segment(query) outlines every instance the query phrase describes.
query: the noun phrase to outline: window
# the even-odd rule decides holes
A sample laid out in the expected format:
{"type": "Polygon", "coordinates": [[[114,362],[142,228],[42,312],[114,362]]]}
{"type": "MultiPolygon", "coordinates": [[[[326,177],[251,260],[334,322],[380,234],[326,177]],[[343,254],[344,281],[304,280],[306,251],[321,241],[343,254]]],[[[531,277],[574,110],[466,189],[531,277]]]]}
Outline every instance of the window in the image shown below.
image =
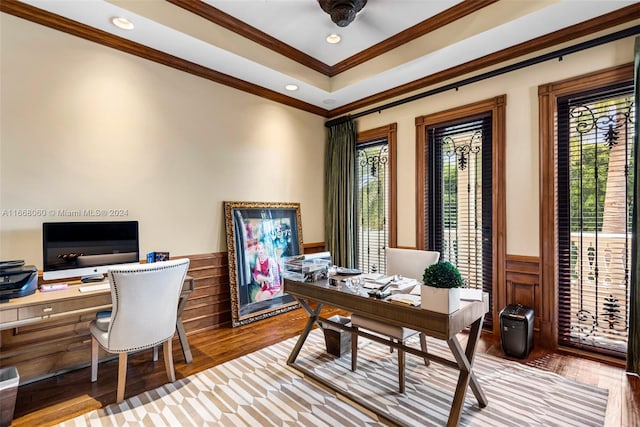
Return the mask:
{"type": "Polygon", "coordinates": [[[430,174],[431,188],[428,208],[430,219],[429,248],[441,252],[441,259],[451,262],[458,267],[469,288],[482,288],[484,283],[491,283],[491,198],[491,115],[461,123],[428,128],[430,157],[433,161],[430,174]]]}
{"type": "Polygon", "coordinates": [[[396,127],[394,123],[393,125],[378,128],[358,134],[356,149],[357,211],[358,228],[357,261],[358,269],[365,272],[386,272],[385,247],[396,245],[395,222],[395,134],[396,127]]]}
{"type": "Polygon", "coordinates": [[[429,249],[439,251],[443,261],[448,261],[457,266],[467,287],[484,290],[491,293],[493,281],[492,256],[492,200],[491,161],[492,145],[491,114],[482,117],[467,119],[463,122],[442,124],[427,128],[429,142],[425,156],[431,160],[427,179],[429,184],[428,201],[429,232],[427,236],[429,249]]]}
{"type": "Polygon", "coordinates": [[[469,287],[482,289],[489,294],[490,311],[485,317],[485,327],[500,331],[493,320],[497,315],[496,307],[504,307],[505,292],[495,292],[504,281],[505,265],[504,144],[505,96],[500,96],[492,99],[452,110],[416,118],[417,146],[417,248],[439,251],[442,259],[457,266],[469,287]],[[495,295],[500,295],[500,300],[494,304],[495,295]]]}
{"type": "Polygon", "coordinates": [[[632,191],[633,185],[632,162],[634,127],[632,122],[634,111],[633,81],[623,85],[616,85],[558,98],[557,188],[558,222],[558,235],[559,343],[609,354],[625,356],[628,334],[628,313],[630,292],[632,191]]]}
{"type": "Polygon", "coordinates": [[[625,266],[629,261],[624,235],[625,211],[632,201],[622,188],[633,183],[633,176],[622,177],[620,169],[631,171],[631,162],[625,152],[631,149],[633,127],[628,125],[626,114],[633,114],[634,106],[625,89],[633,80],[633,63],[608,69],[540,86],[538,90],[540,111],[540,222],[541,235],[540,244],[541,258],[540,263],[541,297],[547,306],[540,320],[541,339],[554,344],[580,348],[624,358],[621,350],[626,344],[620,321],[626,321],[625,297],[611,290],[625,287],[625,266]],[[607,233],[607,218],[615,217],[617,233],[607,233]],[[618,214],[610,214],[610,201],[613,196],[618,214]]]}

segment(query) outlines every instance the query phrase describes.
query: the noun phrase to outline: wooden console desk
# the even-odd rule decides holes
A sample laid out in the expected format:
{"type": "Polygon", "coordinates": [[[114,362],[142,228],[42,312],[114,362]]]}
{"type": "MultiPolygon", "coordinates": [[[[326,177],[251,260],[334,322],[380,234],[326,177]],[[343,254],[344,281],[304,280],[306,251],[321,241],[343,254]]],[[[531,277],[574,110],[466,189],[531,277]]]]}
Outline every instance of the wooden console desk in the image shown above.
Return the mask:
{"type": "MultiPolygon", "coordinates": [[[[487,293],[483,294],[483,301],[461,301],[461,309],[449,315],[433,312],[416,307],[370,298],[363,293],[358,294],[342,285],[338,287],[329,285],[327,280],[311,283],[302,283],[284,279],[284,291],[294,296],[309,315],[309,319],[290,355],[287,364],[340,393],[344,393],[311,372],[294,363],[315,323],[328,323],[340,329],[346,330],[393,347],[400,348],[407,352],[459,370],[459,376],[450,411],[447,426],[458,426],[467,390],[470,387],[480,406],[485,407],[488,402],[485,395],[473,373],[474,356],[484,317],[489,308],[487,293]],[[406,327],[446,341],[454,358],[450,360],[370,334],[356,328],[346,326],[330,321],[319,316],[324,304],[358,314],[396,326],[406,327]],[[470,331],[466,347],[464,350],[457,338],[457,333],[470,326],[470,331]],[[309,301],[314,301],[318,304],[313,310],[309,301]]],[[[356,395],[349,398],[380,416],[395,423],[389,416],[356,395]]]]}
{"type": "MultiPolygon", "coordinates": [[[[111,293],[110,289],[83,292],[79,291],[80,283],[70,285],[67,289],[54,291],[42,292],[38,289],[33,295],[12,299],[6,302],[0,303],[0,330],[17,328],[62,317],[81,315],[94,312],[111,309],[111,293]]],[[[188,275],[184,281],[178,305],[178,314],[176,327],[186,363],[191,363],[192,356],[182,321],[182,314],[188,298],[194,289],[194,280],[188,275]]]]}

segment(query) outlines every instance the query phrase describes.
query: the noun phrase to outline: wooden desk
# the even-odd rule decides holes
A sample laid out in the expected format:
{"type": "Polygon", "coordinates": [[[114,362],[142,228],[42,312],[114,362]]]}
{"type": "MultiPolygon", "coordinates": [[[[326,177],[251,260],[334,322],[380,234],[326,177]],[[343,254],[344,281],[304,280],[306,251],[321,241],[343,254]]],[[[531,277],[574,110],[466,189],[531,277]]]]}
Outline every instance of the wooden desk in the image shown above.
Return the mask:
{"type": "MultiPolygon", "coordinates": [[[[111,293],[110,289],[87,292],[79,292],[80,283],[70,285],[67,289],[55,291],[43,292],[37,290],[34,294],[20,298],[16,298],[0,304],[0,330],[15,328],[45,321],[61,317],[78,315],[111,309],[111,293]]],[[[177,322],[176,327],[186,363],[191,363],[192,356],[182,321],[182,314],[188,298],[194,289],[194,280],[188,275],[184,281],[178,305],[177,322]]]]}
{"type": "MultiPolygon", "coordinates": [[[[473,373],[474,356],[485,313],[489,311],[488,294],[483,294],[483,301],[461,301],[461,309],[449,315],[438,313],[407,305],[389,302],[368,297],[365,293],[357,294],[342,285],[338,287],[329,285],[327,280],[313,283],[296,282],[284,279],[284,291],[294,296],[309,315],[309,319],[290,355],[287,363],[309,376],[335,390],[332,386],[309,371],[295,364],[296,359],[314,324],[329,323],[334,326],[382,343],[454,368],[460,371],[447,425],[458,426],[467,390],[469,385],[481,408],[487,406],[487,399],[473,373]],[[444,358],[373,335],[352,327],[347,327],[320,317],[319,314],[324,304],[358,314],[396,326],[407,327],[447,342],[455,361],[444,358]],[[466,347],[464,351],[457,337],[458,332],[470,326],[470,331],[466,347]],[[311,309],[310,301],[316,301],[316,309],[311,309]]],[[[348,396],[355,401],[383,418],[388,418],[380,410],[355,396],[348,396]]]]}

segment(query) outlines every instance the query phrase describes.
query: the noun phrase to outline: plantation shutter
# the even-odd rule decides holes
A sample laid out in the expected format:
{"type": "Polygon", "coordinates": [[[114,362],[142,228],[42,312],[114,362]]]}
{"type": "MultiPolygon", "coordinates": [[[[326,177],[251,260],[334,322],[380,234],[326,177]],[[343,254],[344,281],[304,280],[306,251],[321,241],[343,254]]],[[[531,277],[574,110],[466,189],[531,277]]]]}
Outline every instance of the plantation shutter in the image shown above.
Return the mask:
{"type": "Polygon", "coordinates": [[[430,250],[440,251],[442,260],[449,261],[459,269],[468,287],[482,289],[490,295],[490,309],[485,318],[485,327],[491,327],[492,323],[491,311],[493,306],[492,291],[493,287],[492,208],[492,125],[491,114],[479,117],[468,118],[463,122],[451,123],[428,128],[427,162],[428,166],[426,192],[427,208],[425,229],[427,232],[426,241],[430,250]]]}

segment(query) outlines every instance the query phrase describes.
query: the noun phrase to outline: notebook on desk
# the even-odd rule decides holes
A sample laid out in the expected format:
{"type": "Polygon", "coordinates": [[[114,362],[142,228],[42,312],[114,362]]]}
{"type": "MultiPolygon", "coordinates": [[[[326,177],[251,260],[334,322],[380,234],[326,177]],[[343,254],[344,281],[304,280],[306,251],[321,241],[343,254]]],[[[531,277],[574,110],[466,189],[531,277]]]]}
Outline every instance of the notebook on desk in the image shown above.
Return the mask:
{"type": "Polygon", "coordinates": [[[421,305],[421,296],[412,294],[403,294],[399,293],[397,294],[393,294],[388,297],[387,296],[387,300],[397,303],[405,304],[417,307],[421,305]]]}

